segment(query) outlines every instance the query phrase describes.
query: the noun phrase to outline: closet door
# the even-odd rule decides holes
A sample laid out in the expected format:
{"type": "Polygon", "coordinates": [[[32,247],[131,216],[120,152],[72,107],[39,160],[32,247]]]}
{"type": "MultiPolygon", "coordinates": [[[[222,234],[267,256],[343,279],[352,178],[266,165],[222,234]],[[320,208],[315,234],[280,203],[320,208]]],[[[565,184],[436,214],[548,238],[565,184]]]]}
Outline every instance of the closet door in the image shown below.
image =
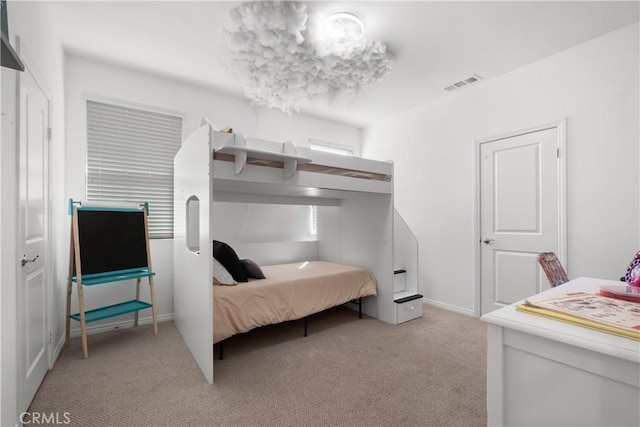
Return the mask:
{"type": "Polygon", "coordinates": [[[550,286],[536,261],[539,252],[554,252],[563,257],[561,200],[560,135],[564,133],[558,127],[554,126],[484,142],[479,146],[480,196],[481,315],[538,293],[550,286]]]}
{"type": "Polygon", "coordinates": [[[48,252],[50,230],[49,157],[50,115],[50,101],[27,67],[19,76],[20,85],[19,178],[19,199],[18,236],[19,246],[17,304],[18,326],[17,330],[18,350],[18,411],[22,412],[27,410],[49,367],[50,349],[49,304],[51,284],[51,276],[49,271],[48,252]]]}

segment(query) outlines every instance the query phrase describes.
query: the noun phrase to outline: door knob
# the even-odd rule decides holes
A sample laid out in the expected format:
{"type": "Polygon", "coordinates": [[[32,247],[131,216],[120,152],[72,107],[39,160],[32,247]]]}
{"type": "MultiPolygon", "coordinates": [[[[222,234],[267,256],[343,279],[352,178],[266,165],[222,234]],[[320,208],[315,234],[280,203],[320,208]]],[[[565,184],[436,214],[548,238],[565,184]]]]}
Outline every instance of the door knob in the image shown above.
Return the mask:
{"type": "Polygon", "coordinates": [[[37,255],[33,258],[32,259],[28,259],[24,253],[22,256],[21,262],[21,266],[23,267],[28,263],[35,262],[39,255],[37,255]]]}
{"type": "Polygon", "coordinates": [[[495,239],[487,238],[486,237],[483,241],[483,243],[488,244],[490,244],[495,241],[495,239]]]}

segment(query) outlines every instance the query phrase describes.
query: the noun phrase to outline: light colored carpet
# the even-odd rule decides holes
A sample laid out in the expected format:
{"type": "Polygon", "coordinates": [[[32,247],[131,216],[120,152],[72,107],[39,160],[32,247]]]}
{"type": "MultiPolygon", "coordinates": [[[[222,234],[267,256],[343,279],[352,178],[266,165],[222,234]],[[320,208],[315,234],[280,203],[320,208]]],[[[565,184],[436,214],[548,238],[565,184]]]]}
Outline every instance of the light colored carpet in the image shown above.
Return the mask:
{"type": "Polygon", "coordinates": [[[479,320],[425,305],[424,317],[399,325],[392,325],[370,318],[357,319],[357,313],[345,308],[329,310],[309,318],[309,336],[304,339],[302,320],[265,327],[229,339],[225,344],[225,360],[215,360],[215,384],[210,386],[204,379],[172,322],[160,323],[157,337],[148,326],[89,336],[89,359],[82,360],[79,340],[74,340],[71,347],[64,349],[54,367],[46,376],[30,408],[31,412],[67,414],[73,426],[486,426],[486,326],[479,320]]]}

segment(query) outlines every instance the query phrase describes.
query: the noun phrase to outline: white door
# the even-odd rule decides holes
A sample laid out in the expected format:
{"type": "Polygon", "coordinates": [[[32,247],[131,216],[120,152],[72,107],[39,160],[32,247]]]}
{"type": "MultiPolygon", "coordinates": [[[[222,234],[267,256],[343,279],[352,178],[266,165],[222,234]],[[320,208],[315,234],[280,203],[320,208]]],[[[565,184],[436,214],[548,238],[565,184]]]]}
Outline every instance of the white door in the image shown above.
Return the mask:
{"type": "Polygon", "coordinates": [[[48,369],[49,352],[48,289],[50,285],[50,276],[48,271],[49,195],[49,130],[50,126],[49,101],[28,70],[20,74],[19,145],[19,178],[18,255],[22,258],[17,260],[19,268],[17,298],[18,332],[17,336],[18,350],[18,412],[26,411],[48,369]]]}
{"type": "Polygon", "coordinates": [[[563,127],[559,125],[526,133],[480,143],[479,152],[480,190],[480,293],[481,315],[535,294],[549,287],[547,280],[537,262],[537,253],[553,251],[560,256],[562,230],[561,175],[559,156],[560,150],[560,131],[563,127]]]}

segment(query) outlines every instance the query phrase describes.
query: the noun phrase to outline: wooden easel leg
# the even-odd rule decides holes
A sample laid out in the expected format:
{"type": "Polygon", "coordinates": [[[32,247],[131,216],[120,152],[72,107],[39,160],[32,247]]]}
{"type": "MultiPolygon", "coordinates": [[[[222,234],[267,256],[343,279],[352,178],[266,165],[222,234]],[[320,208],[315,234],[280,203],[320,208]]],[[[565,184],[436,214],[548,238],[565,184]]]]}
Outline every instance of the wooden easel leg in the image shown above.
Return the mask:
{"type": "Polygon", "coordinates": [[[78,291],[79,307],[81,328],[82,350],[82,358],[85,359],[88,357],[88,353],[87,338],[86,327],[85,312],[83,295],[82,288],[82,284],[78,282],[78,291]]]}
{"type": "Polygon", "coordinates": [[[72,279],[74,272],[75,254],[74,245],[73,222],[73,216],[71,222],[70,244],[69,267],[67,285],[66,313],[66,317],[65,321],[66,323],[65,342],[64,347],[68,347],[70,344],[70,330],[72,289],[72,279]]]}
{"type": "Polygon", "coordinates": [[[152,313],[154,330],[154,334],[157,335],[158,334],[158,330],[156,312],[155,294],[154,289],[153,279],[150,275],[149,280],[150,293],[152,308],[152,313]]]}
{"type": "MultiPolygon", "coordinates": [[[[157,321],[155,296],[153,280],[153,276],[149,276],[148,280],[150,291],[151,304],[154,330],[154,334],[157,335],[158,333],[157,321]]],[[[145,235],[147,251],[147,266],[150,272],[152,268],[149,239],[148,222],[147,212],[145,209],[144,214],[144,219],[145,235]]]]}
{"type": "Polygon", "coordinates": [[[64,347],[68,347],[71,341],[70,338],[71,303],[72,293],[72,285],[71,278],[68,279],[67,290],[66,313],[66,323],[65,342],[64,347]]]}
{"type": "Polygon", "coordinates": [[[70,297],[71,293],[71,279],[75,271],[76,277],[81,329],[82,353],[82,358],[85,359],[88,357],[88,353],[85,310],[83,294],[83,290],[81,269],[79,235],[79,230],[77,216],[77,207],[73,207],[73,211],[71,227],[71,260],[69,270],[69,283],[67,312],[67,333],[69,333],[70,297]]]}

